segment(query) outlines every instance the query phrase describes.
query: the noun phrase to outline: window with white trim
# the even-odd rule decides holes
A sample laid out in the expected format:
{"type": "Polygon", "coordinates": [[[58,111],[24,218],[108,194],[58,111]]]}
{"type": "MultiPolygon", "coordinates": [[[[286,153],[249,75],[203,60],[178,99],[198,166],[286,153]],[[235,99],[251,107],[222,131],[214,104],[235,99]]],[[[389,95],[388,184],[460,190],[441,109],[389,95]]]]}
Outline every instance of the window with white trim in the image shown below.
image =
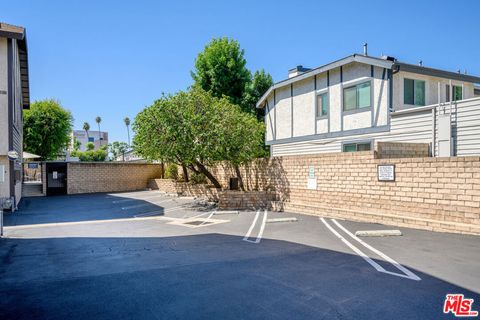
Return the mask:
{"type": "Polygon", "coordinates": [[[404,81],[404,104],[419,106],[425,106],[425,81],[409,79],[405,78],[404,81]]]}
{"type": "Polygon", "coordinates": [[[328,116],[329,103],[328,98],[328,93],[324,93],[322,94],[318,94],[317,96],[316,109],[316,117],[318,118],[328,116]]]}
{"type": "Polygon", "coordinates": [[[367,81],[353,86],[344,88],[343,91],[343,111],[349,111],[358,109],[367,108],[371,107],[371,82],[367,81]]]}

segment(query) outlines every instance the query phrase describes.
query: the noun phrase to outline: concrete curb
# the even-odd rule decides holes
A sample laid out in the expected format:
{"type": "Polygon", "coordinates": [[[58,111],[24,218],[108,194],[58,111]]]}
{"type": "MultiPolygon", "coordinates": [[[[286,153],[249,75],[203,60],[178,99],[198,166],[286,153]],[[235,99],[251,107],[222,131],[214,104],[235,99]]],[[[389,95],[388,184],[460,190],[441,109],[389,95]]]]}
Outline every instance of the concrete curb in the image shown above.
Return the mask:
{"type": "Polygon", "coordinates": [[[394,236],[402,236],[402,234],[400,230],[367,230],[363,231],[357,231],[355,232],[355,236],[364,237],[375,237],[394,236]]]}

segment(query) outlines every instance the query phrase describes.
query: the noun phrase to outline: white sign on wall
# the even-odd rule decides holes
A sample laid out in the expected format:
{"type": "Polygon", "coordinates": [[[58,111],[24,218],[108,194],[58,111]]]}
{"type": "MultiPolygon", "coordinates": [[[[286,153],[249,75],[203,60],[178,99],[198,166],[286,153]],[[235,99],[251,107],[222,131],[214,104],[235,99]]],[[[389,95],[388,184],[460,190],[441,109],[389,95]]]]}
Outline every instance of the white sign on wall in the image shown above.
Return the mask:
{"type": "Polygon", "coordinates": [[[313,166],[309,166],[309,170],[307,182],[307,189],[312,190],[316,190],[317,188],[317,180],[315,176],[315,167],[313,166]]]}
{"type": "Polygon", "coordinates": [[[377,173],[378,181],[387,181],[385,182],[391,181],[395,181],[395,165],[391,164],[382,164],[377,166],[377,173]]]}
{"type": "Polygon", "coordinates": [[[4,182],[5,180],[5,167],[4,165],[0,165],[0,183],[4,182]]]}
{"type": "Polygon", "coordinates": [[[57,171],[53,171],[53,179],[58,179],[58,172],[57,171]]]}

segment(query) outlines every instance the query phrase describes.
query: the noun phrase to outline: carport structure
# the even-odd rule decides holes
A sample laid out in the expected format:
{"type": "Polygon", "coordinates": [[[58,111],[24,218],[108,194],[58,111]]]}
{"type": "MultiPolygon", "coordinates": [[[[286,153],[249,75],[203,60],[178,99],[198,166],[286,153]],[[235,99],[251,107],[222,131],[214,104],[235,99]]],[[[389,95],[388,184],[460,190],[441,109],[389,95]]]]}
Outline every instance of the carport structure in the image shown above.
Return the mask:
{"type": "Polygon", "coordinates": [[[6,238],[0,240],[0,318],[5,319],[83,319],[87,318],[104,319],[238,318],[255,319],[435,319],[446,317],[442,311],[446,293],[460,293],[475,300],[474,309],[478,310],[480,286],[480,239],[474,236],[447,234],[401,228],[403,236],[379,238],[355,238],[354,231],[386,229],[381,225],[360,223],[263,210],[221,212],[190,198],[174,197],[155,191],[66,196],[26,199],[18,213],[6,216],[6,238]]]}

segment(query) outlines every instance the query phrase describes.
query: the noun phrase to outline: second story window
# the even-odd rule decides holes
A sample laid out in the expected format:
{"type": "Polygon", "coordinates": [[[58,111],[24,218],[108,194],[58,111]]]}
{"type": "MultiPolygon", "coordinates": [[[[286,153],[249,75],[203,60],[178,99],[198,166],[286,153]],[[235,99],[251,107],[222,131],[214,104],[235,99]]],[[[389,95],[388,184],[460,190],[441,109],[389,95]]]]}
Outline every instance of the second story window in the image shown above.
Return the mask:
{"type": "Polygon", "coordinates": [[[88,142],[94,142],[94,137],[88,137],[88,142]]]}
{"type": "Polygon", "coordinates": [[[349,111],[358,109],[367,108],[371,107],[371,84],[369,80],[368,82],[364,82],[354,86],[348,87],[343,90],[343,111],[349,111]]]}
{"type": "Polygon", "coordinates": [[[425,81],[418,80],[414,80],[405,78],[404,81],[404,104],[420,106],[425,106],[425,81]]]}
{"type": "Polygon", "coordinates": [[[328,94],[326,93],[321,94],[317,95],[316,113],[316,117],[318,118],[328,116],[328,94]]]}
{"type": "MultiPolygon", "coordinates": [[[[463,90],[461,86],[452,85],[452,101],[456,101],[464,99],[463,98],[463,90]]],[[[450,85],[447,85],[446,88],[446,101],[449,102],[450,100],[450,85]]]]}

